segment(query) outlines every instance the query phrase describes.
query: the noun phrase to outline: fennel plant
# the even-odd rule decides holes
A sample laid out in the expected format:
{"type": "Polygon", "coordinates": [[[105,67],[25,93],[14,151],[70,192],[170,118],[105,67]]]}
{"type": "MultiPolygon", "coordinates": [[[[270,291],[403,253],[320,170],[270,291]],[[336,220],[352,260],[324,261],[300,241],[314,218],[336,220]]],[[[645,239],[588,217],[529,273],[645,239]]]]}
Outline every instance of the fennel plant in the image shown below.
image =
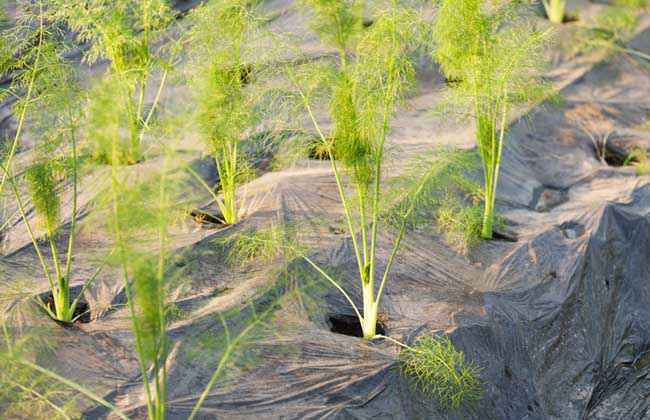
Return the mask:
{"type": "Polygon", "coordinates": [[[209,3],[198,8],[193,12],[194,26],[190,35],[195,65],[195,73],[192,78],[197,107],[197,120],[202,139],[213,155],[218,171],[221,196],[219,197],[211,190],[220,210],[223,221],[227,224],[234,224],[239,221],[240,199],[237,195],[238,188],[249,169],[242,148],[242,139],[246,131],[254,125],[254,96],[245,88],[254,76],[254,69],[245,61],[251,57],[249,42],[255,35],[256,21],[246,0],[220,0],[209,3]]]}
{"type": "Polygon", "coordinates": [[[85,290],[95,279],[99,271],[85,281],[80,293],[73,299],[70,293],[70,279],[72,271],[78,214],[77,204],[78,174],[78,129],[80,117],[79,90],[76,74],[71,65],[63,57],[66,52],[61,34],[46,21],[42,3],[23,5],[21,34],[30,26],[36,28],[30,37],[38,42],[30,49],[20,44],[24,56],[13,67],[26,69],[9,88],[15,95],[27,85],[27,93],[19,102],[25,101],[38,112],[31,116],[32,130],[38,134],[39,140],[36,145],[36,161],[24,172],[28,195],[33,205],[35,214],[43,229],[49,247],[50,259],[46,258],[33,226],[28,218],[25,199],[11,168],[10,161],[15,151],[25,118],[27,104],[19,105],[19,128],[3,165],[3,181],[8,180],[12,190],[18,212],[24,224],[52,293],[52,305],[37,298],[38,302],[53,319],[65,322],[75,321],[75,311],[85,290]],[[61,220],[60,186],[69,182],[72,188],[72,205],[68,235],[64,250],[60,249],[57,241],[61,220]]]}
{"type": "Polygon", "coordinates": [[[491,2],[484,0],[442,0],[434,23],[433,32],[435,43],[434,56],[448,79],[459,80],[452,90],[467,106],[476,123],[476,141],[483,166],[484,184],[484,208],[481,235],[484,239],[492,239],[495,216],[495,204],[503,146],[508,126],[507,117],[515,104],[542,98],[545,90],[537,75],[537,69],[542,61],[542,53],[550,32],[537,31],[527,20],[517,13],[518,6],[513,2],[491,7],[491,2]]]}
{"type": "MultiPolygon", "coordinates": [[[[381,220],[383,168],[390,122],[400,102],[413,85],[414,70],[412,56],[416,43],[419,21],[416,13],[393,2],[391,7],[378,13],[374,25],[361,35],[353,50],[353,60],[338,69],[332,82],[329,107],[334,123],[331,138],[327,138],[314,114],[312,93],[296,82],[301,99],[313,125],[330,156],[330,161],[354,250],[362,290],[363,308],[359,310],[347,292],[328,274],[308,256],[302,257],[341,292],[352,306],[360,322],[365,340],[375,338],[379,307],[386,283],[389,278],[392,266],[405,232],[406,220],[413,209],[412,205],[405,210],[402,223],[385,267],[380,271],[377,253],[381,220]],[[351,194],[346,193],[346,186],[352,190],[351,194]],[[333,159],[334,147],[337,160],[333,159]]],[[[411,198],[418,194],[424,184],[420,183],[411,190],[411,198]]]]}

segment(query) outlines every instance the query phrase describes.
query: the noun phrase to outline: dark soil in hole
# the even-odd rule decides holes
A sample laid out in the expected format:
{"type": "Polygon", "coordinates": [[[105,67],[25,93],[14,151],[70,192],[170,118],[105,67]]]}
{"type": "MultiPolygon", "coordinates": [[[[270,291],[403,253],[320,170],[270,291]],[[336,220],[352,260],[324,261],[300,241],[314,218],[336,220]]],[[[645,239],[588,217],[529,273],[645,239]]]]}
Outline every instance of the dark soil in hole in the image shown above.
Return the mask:
{"type": "Polygon", "coordinates": [[[194,220],[197,223],[203,227],[207,227],[207,228],[219,226],[225,226],[227,225],[220,216],[198,209],[193,209],[189,214],[194,220]]]}
{"type": "Polygon", "coordinates": [[[577,222],[573,221],[569,221],[557,226],[561,230],[565,237],[569,239],[575,239],[581,236],[585,233],[585,227],[581,224],[577,222]]]}
{"type": "Polygon", "coordinates": [[[574,23],[579,21],[579,15],[576,13],[565,13],[565,14],[562,21],[563,24],[574,23]]]}
{"type": "MultiPolygon", "coordinates": [[[[363,333],[361,325],[356,315],[335,314],[331,314],[327,316],[327,321],[331,332],[361,338],[363,337],[363,333]]],[[[385,335],[385,327],[381,321],[377,321],[376,333],[380,335],[385,335]]]]}
{"type": "MultiPolygon", "coordinates": [[[[87,302],[82,298],[78,303],[73,314],[74,323],[83,323],[87,323],[91,322],[90,308],[87,302]]],[[[48,307],[53,312],[55,312],[54,297],[51,291],[39,296],[42,300],[48,307]]],[[[69,326],[73,324],[73,323],[54,320],[56,322],[64,326],[69,326]]],[[[71,291],[71,302],[75,299],[77,295],[71,291]]]]}
{"type": "Polygon", "coordinates": [[[636,159],[633,158],[629,159],[629,162],[626,162],[627,159],[617,155],[610,154],[606,154],[605,157],[605,162],[610,166],[617,167],[621,167],[632,162],[636,162],[636,159]]]}
{"type": "Polygon", "coordinates": [[[492,238],[493,240],[509,242],[513,242],[513,243],[518,241],[518,238],[514,235],[505,232],[501,232],[494,230],[493,231],[492,238]]]}
{"type": "Polygon", "coordinates": [[[247,85],[251,83],[253,75],[253,66],[249,64],[244,65],[240,66],[239,71],[240,80],[242,84],[243,85],[247,85]]]}
{"type": "Polygon", "coordinates": [[[370,19],[363,19],[363,20],[362,24],[364,28],[368,28],[372,26],[374,24],[374,20],[370,19]]]}
{"type": "Polygon", "coordinates": [[[458,78],[451,78],[445,77],[444,82],[447,86],[454,87],[455,87],[461,83],[462,81],[462,79],[458,78]]]}

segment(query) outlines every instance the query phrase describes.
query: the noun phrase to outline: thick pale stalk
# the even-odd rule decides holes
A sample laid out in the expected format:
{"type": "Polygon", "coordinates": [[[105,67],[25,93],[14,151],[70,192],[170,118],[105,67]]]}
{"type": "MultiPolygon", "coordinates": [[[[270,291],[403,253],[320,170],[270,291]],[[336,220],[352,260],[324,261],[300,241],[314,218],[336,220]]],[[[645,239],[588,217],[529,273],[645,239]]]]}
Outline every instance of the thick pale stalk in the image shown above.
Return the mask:
{"type": "MultiPolygon", "coordinates": [[[[494,198],[492,194],[488,194],[490,195],[485,197],[485,206],[483,220],[482,224],[481,237],[484,239],[492,239],[493,233],[493,218],[494,202],[494,198]]],[[[486,185],[486,190],[491,190],[491,186],[486,185]]]]}
{"type": "Polygon", "coordinates": [[[545,8],[547,16],[551,22],[556,23],[562,23],[564,19],[565,12],[566,6],[566,0],[543,0],[543,4],[545,8]]]}
{"type": "Polygon", "coordinates": [[[363,319],[361,322],[364,339],[372,339],[376,334],[376,327],[378,315],[378,305],[376,304],[374,290],[374,282],[368,279],[363,282],[363,319]]]}

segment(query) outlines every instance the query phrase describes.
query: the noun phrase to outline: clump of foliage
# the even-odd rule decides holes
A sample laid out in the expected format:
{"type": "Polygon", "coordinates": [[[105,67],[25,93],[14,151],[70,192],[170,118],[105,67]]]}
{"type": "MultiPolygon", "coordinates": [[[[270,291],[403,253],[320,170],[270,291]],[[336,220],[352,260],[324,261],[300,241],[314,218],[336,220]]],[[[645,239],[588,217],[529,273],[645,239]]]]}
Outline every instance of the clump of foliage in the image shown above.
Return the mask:
{"type": "Polygon", "coordinates": [[[409,376],[412,385],[415,390],[434,397],[444,409],[456,409],[463,405],[474,405],[480,400],[483,394],[482,383],[480,376],[480,368],[471,362],[466,362],[463,353],[455,349],[449,337],[439,337],[421,336],[413,346],[406,346],[399,354],[399,365],[402,372],[409,376]]]}
{"type": "Polygon", "coordinates": [[[466,251],[479,242],[482,224],[483,209],[481,205],[465,205],[454,197],[447,197],[441,204],[438,210],[436,219],[438,227],[448,241],[452,244],[458,246],[461,250],[466,251]]]}
{"type": "Polygon", "coordinates": [[[41,218],[48,236],[53,237],[55,234],[60,222],[60,199],[56,190],[57,186],[53,171],[53,162],[45,161],[36,163],[29,168],[26,175],[29,193],[32,198],[32,200],[36,214],[41,218]]]}
{"type": "Polygon", "coordinates": [[[508,125],[507,118],[511,109],[518,103],[539,99],[545,90],[537,75],[548,33],[535,30],[533,25],[518,13],[518,6],[511,2],[490,7],[492,3],[484,0],[442,0],[433,28],[435,43],[434,56],[448,79],[459,80],[451,90],[460,104],[464,104],[477,125],[476,141],[483,165],[484,185],[484,214],[480,236],[485,239],[492,238],[495,204],[503,146],[508,125]]]}
{"type": "MultiPolygon", "coordinates": [[[[402,223],[385,269],[380,274],[377,261],[378,235],[382,221],[380,215],[384,197],[382,193],[382,179],[387,137],[389,132],[390,122],[400,102],[413,85],[414,68],[412,52],[416,49],[420,26],[417,13],[393,3],[379,13],[373,25],[363,33],[353,47],[353,60],[342,64],[334,73],[336,77],[328,79],[329,93],[326,97],[334,123],[333,140],[329,142],[313,113],[314,83],[304,82],[294,78],[302,102],[322,142],[327,148],[353,247],[363,294],[363,315],[343,288],[330,275],[307,256],[303,256],[308,263],[343,294],[352,306],[361,324],[364,339],[375,338],[379,304],[395,258],[405,232],[406,222],[414,206],[409,206],[402,216],[402,223]],[[346,186],[353,192],[349,196],[346,192],[346,186]],[[332,159],[335,152],[337,160],[332,159]]],[[[420,183],[409,191],[415,198],[422,188],[420,183]]]]}
{"type": "Polygon", "coordinates": [[[363,15],[365,2],[361,0],[302,0],[302,3],[306,9],[312,12],[310,21],[312,29],[316,32],[325,44],[336,49],[339,54],[339,59],[342,65],[345,65],[349,53],[355,42],[360,36],[363,29],[363,15]]]}
{"type": "Polygon", "coordinates": [[[291,229],[274,224],[268,227],[257,229],[250,228],[229,236],[225,237],[219,241],[221,246],[226,250],[226,262],[230,265],[238,265],[245,266],[256,260],[267,263],[272,261],[281,255],[290,259],[289,255],[294,255],[298,250],[297,245],[293,237],[293,233],[291,229]]]}
{"type": "MultiPolygon", "coordinates": [[[[161,91],[167,80],[167,71],[161,50],[156,50],[156,38],[160,31],[168,26],[172,19],[171,10],[166,0],[120,0],[108,2],[101,0],[88,0],[81,3],[68,0],[53,0],[48,6],[52,19],[66,24],[74,31],[80,43],[91,45],[84,59],[90,64],[104,58],[110,62],[105,83],[110,84],[111,100],[107,102],[106,95],[92,96],[90,102],[97,101],[90,108],[93,113],[107,113],[119,123],[120,130],[112,132],[112,142],[101,136],[92,151],[95,160],[110,164],[114,159],[123,164],[135,164],[142,158],[141,144],[159,100],[161,91]],[[148,111],[145,106],[145,95],[149,87],[157,87],[158,94],[148,111]],[[163,68],[163,76],[158,80],[152,77],[158,68],[163,68]],[[108,154],[109,145],[117,151],[108,154]]],[[[102,133],[105,116],[94,117],[90,114],[89,137],[102,133]]]]}
{"type": "Polygon", "coordinates": [[[549,20],[554,23],[562,23],[564,19],[566,7],[566,0],[542,0],[542,2],[549,20]]]}
{"type": "Polygon", "coordinates": [[[197,108],[196,116],[202,138],[215,160],[219,176],[220,197],[214,196],[226,224],[234,224],[238,222],[241,203],[237,195],[237,190],[242,181],[251,172],[242,149],[242,139],[247,131],[254,126],[256,118],[255,112],[256,98],[254,92],[245,88],[256,76],[254,67],[245,61],[253,57],[250,42],[255,37],[257,22],[247,0],[219,0],[200,7],[193,12],[194,24],[191,35],[195,73],[192,77],[197,108]]]}

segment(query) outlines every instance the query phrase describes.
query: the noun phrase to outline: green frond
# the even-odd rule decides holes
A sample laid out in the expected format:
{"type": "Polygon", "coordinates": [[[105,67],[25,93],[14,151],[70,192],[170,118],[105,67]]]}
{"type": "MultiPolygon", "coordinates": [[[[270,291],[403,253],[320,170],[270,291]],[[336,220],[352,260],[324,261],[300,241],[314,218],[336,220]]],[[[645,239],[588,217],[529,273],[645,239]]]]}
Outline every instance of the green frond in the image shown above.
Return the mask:
{"type": "Polygon", "coordinates": [[[414,389],[426,395],[434,397],[443,408],[453,410],[463,406],[473,406],[480,400],[483,394],[482,383],[480,376],[480,368],[471,362],[466,362],[463,353],[455,349],[449,337],[439,337],[421,336],[413,346],[402,350],[399,356],[399,362],[401,371],[410,381],[414,389]]]}
{"type": "Polygon", "coordinates": [[[163,284],[158,276],[156,264],[152,260],[145,258],[132,264],[132,284],[137,311],[135,318],[135,327],[140,338],[142,357],[145,364],[154,363],[162,354],[165,350],[164,346],[165,322],[165,308],[163,284]]]}
{"type": "Polygon", "coordinates": [[[35,211],[49,235],[54,235],[57,230],[60,223],[60,201],[57,189],[57,182],[56,182],[51,162],[46,161],[36,163],[30,167],[26,173],[26,179],[28,187],[28,191],[35,209],[35,211]]]}
{"type": "MultiPolygon", "coordinates": [[[[323,42],[329,46],[337,49],[341,54],[345,55],[353,46],[354,41],[359,37],[363,27],[363,19],[364,5],[365,1],[361,0],[301,0],[301,5],[305,8],[311,11],[310,24],[313,31],[317,33],[323,42]]],[[[341,59],[345,60],[345,56],[341,59]]]]}
{"type": "Polygon", "coordinates": [[[275,225],[259,229],[247,229],[230,236],[224,237],[218,241],[219,246],[223,248],[226,252],[226,262],[230,265],[237,265],[244,266],[256,261],[264,263],[268,263],[280,257],[290,260],[296,256],[300,251],[300,249],[294,238],[295,233],[292,228],[275,225]]]}

